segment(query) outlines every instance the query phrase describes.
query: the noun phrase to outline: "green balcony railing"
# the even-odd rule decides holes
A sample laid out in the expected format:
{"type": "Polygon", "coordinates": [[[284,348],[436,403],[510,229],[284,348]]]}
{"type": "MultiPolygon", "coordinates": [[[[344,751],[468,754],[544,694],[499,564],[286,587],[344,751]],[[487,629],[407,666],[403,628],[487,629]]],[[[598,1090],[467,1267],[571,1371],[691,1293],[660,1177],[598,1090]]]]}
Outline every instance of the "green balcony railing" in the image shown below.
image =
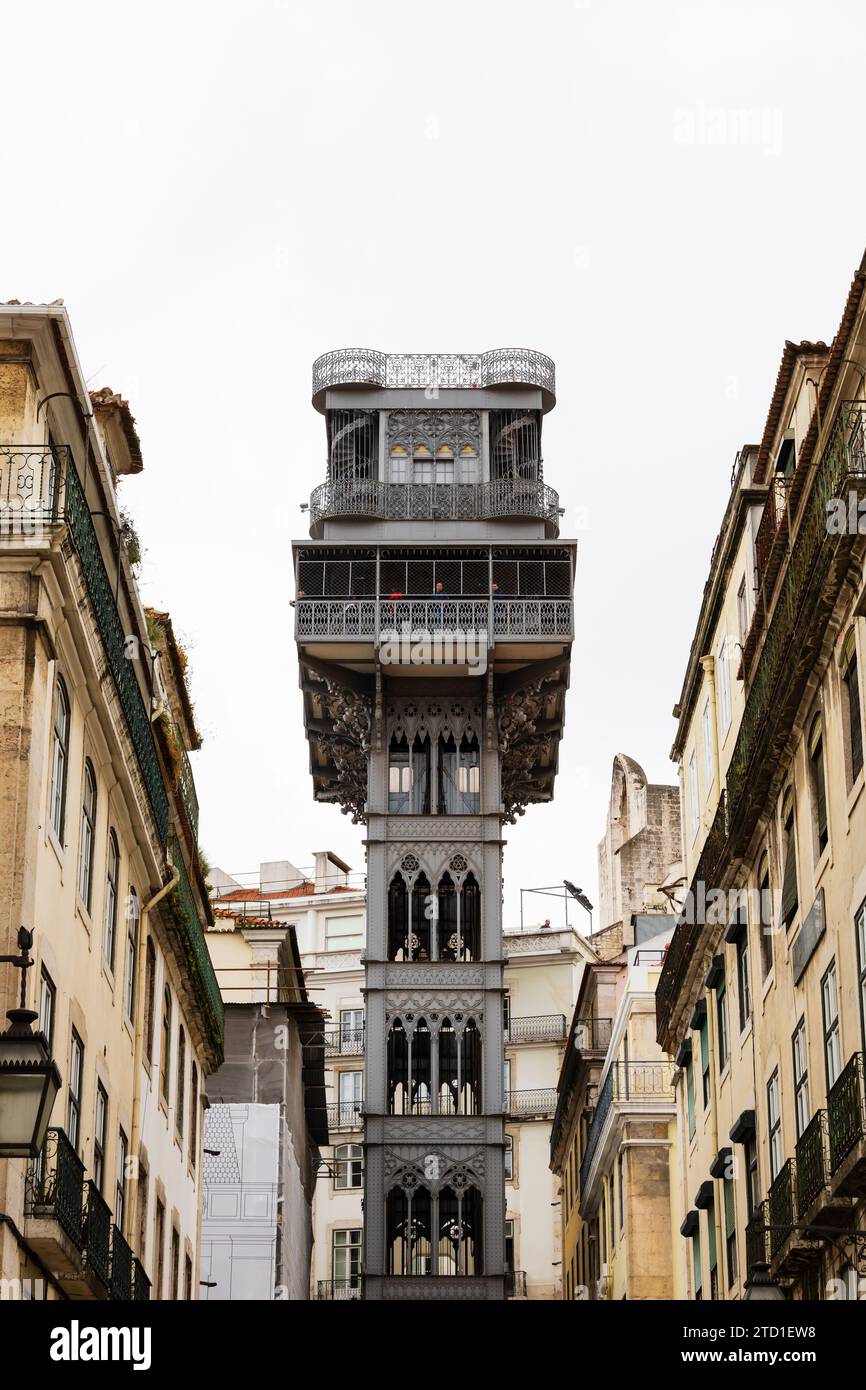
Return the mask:
{"type": "Polygon", "coordinates": [[[55,1219],[72,1242],[80,1249],[83,1243],[84,1207],[84,1177],[85,1167],[62,1128],[49,1128],[41,1154],[29,1166],[26,1181],[26,1216],[38,1219],[55,1219]]]}
{"type": "Polygon", "coordinates": [[[110,669],[144,782],[158,833],[163,843],[168,839],[169,803],[163,780],[148,712],[129,657],[129,646],[100,549],[90,510],[74,465],[70,459],[67,467],[65,513],[73,543],[79,559],[110,669]]]}
{"type": "Polygon", "coordinates": [[[191,981],[206,1017],[211,1037],[217,1048],[222,1046],[224,1029],[224,1006],[205,939],[198,911],[179,846],[175,844],[173,848],[173,861],[179,873],[179,881],[171,896],[174,917],[179,930],[191,981]]]}
{"type": "Polygon", "coordinates": [[[828,1122],[831,1172],[835,1173],[841,1164],[858,1142],[866,1138],[866,1105],[864,1101],[864,1059],[861,1053],[855,1052],[828,1093],[828,1122]]]}
{"type": "Polygon", "coordinates": [[[747,1224],[745,1234],[747,1274],[749,1274],[756,1264],[768,1263],[768,1255],[767,1204],[763,1202],[758,1204],[747,1224]]]}
{"type": "Polygon", "coordinates": [[[819,462],[802,514],[763,647],[749,689],[732,759],[726,777],[729,814],[732,820],[748,787],[752,765],[767,721],[776,706],[775,690],[784,673],[794,670],[790,658],[796,631],[810,616],[802,603],[817,574],[818,556],[828,540],[827,505],[846,478],[866,476],[866,454],[863,447],[866,402],[842,402],[819,462]]]}
{"type": "Polygon", "coordinates": [[[827,1119],[825,1111],[819,1109],[805,1128],[796,1145],[796,1180],[797,1214],[802,1218],[826,1187],[829,1179],[827,1145],[827,1119]]]}
{"type": "Polygon", "coordinates": [[[192,771],[186,749],[180,746],[180,766],[178,778],[178,784],[182,800],[188,816],[196,842],[198,838],[199,820],[199,805],[192,771]]]}
{"type": "Polygon", "coordinates": [[[133,1258],[131,1248],[116,1225],[112,1227],[111,1238],[110,1285],[110,1299],[121,1301],[133,1301],[133,1258]]]}

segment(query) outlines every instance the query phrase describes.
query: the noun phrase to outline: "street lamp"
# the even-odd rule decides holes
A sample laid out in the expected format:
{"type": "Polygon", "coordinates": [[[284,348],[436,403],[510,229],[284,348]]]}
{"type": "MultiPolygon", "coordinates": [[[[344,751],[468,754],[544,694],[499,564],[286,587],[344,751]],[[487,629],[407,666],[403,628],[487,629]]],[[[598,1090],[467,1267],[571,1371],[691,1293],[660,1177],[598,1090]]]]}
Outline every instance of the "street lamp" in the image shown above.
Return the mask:
{"type": "Polygon", "coordinates": [[[762,1261],[757,1261],[751,1266],[748,1279],[745,1284],[743,1297],[744,1301],[787,1301],[784,1293],[777,1282],[771,1277],[768,1264],[762,1261]]]}
{"type": "Polygon", "coordinates": [[[29,953],[33,938],[33,933],[21,926],[18,935],[19,954],[15,956],[0,956],[0,962],[11,964],[21,970],[20,1006],[7,1012],[10,1025],[0,1036],[0,1157],[37,1157],[42,1149],[54,1101],[61,1084],[61,1075],[51,1057],[47,1040],[42,1032],[33,1032],[32,1025],[39,1015],[26,1007],[26,971],[33,963],[29,953]]]}
{"type": "Polygon", "coordinates": [[[567,892],[588,912],[590,919],[590,934],[592,934],[592,916],[593,906],[581,888],[577,887],[570,881],[564,880],[563,885],[567,892]]]}

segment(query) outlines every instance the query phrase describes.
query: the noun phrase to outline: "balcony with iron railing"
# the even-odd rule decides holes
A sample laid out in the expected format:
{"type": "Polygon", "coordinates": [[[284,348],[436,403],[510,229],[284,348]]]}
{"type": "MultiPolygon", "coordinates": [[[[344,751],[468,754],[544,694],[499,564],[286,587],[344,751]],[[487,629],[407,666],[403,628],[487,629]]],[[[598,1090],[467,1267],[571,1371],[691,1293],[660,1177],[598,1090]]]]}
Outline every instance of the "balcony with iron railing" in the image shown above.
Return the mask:
{"type": "Polygon", "coordinates": [[[123,1301],[132,1301],[134,1293],[134,1262],[131,1248],[116,1225],[112,1225],[111,1232],[110,1275],[110,1296],[112,1300],[123,1301]]]}
{"type": "Polygon", "coordinates": [[[789,1158],[783,1165],[770,1187],[767,1197],[767,1214],[769,1229],[770,1259],[775,1258],[791,1233],[794,1221],[794,1161],[789,1158]]]}
{"type": "Polygon", "coordinates": [[[747,1274],[753,1269],[756,1264],[769,1264],[767,1217],[767,1205],[764,1201],[757,1205],[746,1226],[745,1235],[746,1257],[746,1270],[747,1274]]]}
{"type": "Polygon", "coordinates": [[[309,508],[311,528],[328,519],[353,516],[392,521],[482,520],[526,517],[544,521],[548,536],[558,536],[560,512],[558,493],[543,482],[531,479],[500,479],[479,483],[409,483],[387,482],[370,479],[337,479],[322,484],[311,493],[309,508]]]}
{"type": "Polygon", "coordinates": [[[41,1222],[55,1222],[79,1251],[83,1244],[85,1176],[85,1167],[62,1128],[49,1128],[42,1152],[28,1167],[25,1185],[25,1215],[29,1220],[41,1222]]]}
{"type": "Polygon", "coordinates": [[[332,1103],[327,1105],[327,1119],[329,1131],[361,1131],[363,1127],[363,1101],[348,1101],[332,1103]]]}
{"type": "Polygon", "coordinates": [[[557,1042],[565,1039],[567,1035],[567,1020],[565,1015],[555,1014],[554,1015],[509,1017],[504,1030],[504,1039],[507,1044],[542,1042],[557,1042]]]}
{"type": "Polygon", "coordinates": [[[602,1057],[609,1047],[612,1035],[612,1019],[587,1015],[578,1019],[575,1026],[574,1041],[575,1048],[583,1054],[595,1054],[602,1057]]]}
{"type": "Polygon", "coordinates": [[[556,1110],[557,1092],[555,1088],[538,1088],[534,1089],[512,1090],[505,1093],[505,1113],[513,1120],[536,1120],[552,1118],[556,1110]]]}
{"type": "Polygon", "coordinates": [[[85,1210],[83,1228],[84,1232],[83,1253],[86,1268],[107,1291],[110,1287],[111,1243],[111,1229],[112,1225],[111,1212],[94,1181],[90,1180],[86,1185],[85,1210]]]}
{"type": "Polygon", "coordinates": [[[325,1056],[364,1056],[364,1027],[360,1027],[343,1027],[325,1030],[324,1034],[325,1056]]]}
{"type": "Polygon", "coordinates": [[[133,1259],[133,1301],[149,1301],[151,1293],[151,1282],[138,1258],[133,1259]]]}
{"type": "Polygon", "coordinates": [[[854,1053],[829,1091],[827,1103],[830,1169],[834,1182],[842,1189],[856,1193],[866,1178],[866,1094],[864,1090],[864,1058],[862,1053],[854,1053]]]}
{"type": "Polygon", "coordinates": [[[828,1187],[830,1175],[826,1111],[819,1110],[807,1125],[797,1141],[795,1150],[796,1162],[796,1193],[798,1217],[802,1218],[828,1187]]]}
{"type": "Polygon", "coordinates": [[[170,899],[175,926],[179,934],[181,946],[187,965],[187,977],[204,1015],[213,1045],[218,1049],[222,1047],[224,1024],[224,1008],[221,994],[205,939],[201,920],[179,845],[174,843],[172,859],[180,877],[170,899]]]}
{"type": "Polygon", "coordinates": [[[666,1061],[652,1062],[622,1062],[612,1062],[609,1067],[597,1099],[580,1168],[580,1183],[581,1201],[587,1191],[587,1180],[609,1116],[615,1107],[639,1113],[664,1108],[674,1112],[673,1086],[674,1064],[666,1061]]]}
{"type": "Polygon", "coordinates": [[[388,389],[476,390],[513,384],[538,387],[542,392],[547,406],[552,406],[555,398],[555,365],[549,357],[535,350],[522,348],[489,350],[481,353],[413,353],[387,354],[376,349],[333,349],[314,360],[312,372],[312,393],[314,404],[320,409],[324,408],[324,392],[331,388],[346,386],[375,386],[388,389]]]}
{"type": "Polygon", "coordinates": [[[415,641],[436,636],[444,637],[484,633],[488,643],[513,640],[526,641],[570,640],[573,636],[573,604],[568,598],[454,598],[440,599],[304,598],[297,599],[295,606],[295,636],[298,641],[352,641],[377,643],[387,637],[409,635],[415,641]]]}
{"type": "Polygon", "coordinates": [[[348,1301],[359,1300],[363,1298],[363,1277],[359,1274],[348,1278],[327,1280],[318,1280],[316,1284],[316,1301],[348,1301]]]}

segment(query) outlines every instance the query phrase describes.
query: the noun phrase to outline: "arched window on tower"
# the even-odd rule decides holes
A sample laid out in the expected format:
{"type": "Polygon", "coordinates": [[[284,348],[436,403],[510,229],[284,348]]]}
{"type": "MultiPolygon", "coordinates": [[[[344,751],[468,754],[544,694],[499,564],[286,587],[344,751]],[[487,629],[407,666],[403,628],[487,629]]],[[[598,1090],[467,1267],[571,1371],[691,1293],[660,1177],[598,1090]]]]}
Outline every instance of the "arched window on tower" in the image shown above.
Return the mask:
{"type": "Polygon", "coordinates": [[[431,959],[431,946],[432,904],[430,882],[423,873],[418,876],[413,885],[410,897],[411,930],[409,944],[410,959],[425,961],[431,959]]]}
{"type": "Polygon", "coordinates": [[[482,1206],[480,1193],[474,1186],[450,1185],[443,1188],[437,1198],[437,1252],[436,1271],[438,1275],[470,1276],[479,1274],[483,1271],[482,1252],[482,1206]]]}
{"type": "Polygon", "coordinates": [[[430,745],[429,738],[414,737],[411,748],[406,738],[398,739],[392,735],[389,748],[388,810],[390,814],[430,814],[430,745]]]}
{"type": "Polygon", "coordinates": [[[387,1056],[387,1082],[388,1114],[429,1114],[431,1109],[431,1036],[426,1020],[422,1018],[412,1027],[405,1027],[402,1020],[396,1019],[389,1030],[387,1056]]]}
{"type": "Polygon", "coordinates": [[[477,814],[480,808],[480,770],[479,749],[477,737],[463,735],[458,746],[452,736],[438,738],[438,813],[450,815],[477,814]]]}
{"type": "Polygon", "coordinates": [[[408,936],[408,907],[409,897],[407,887],[402,875],[397,874],[391,881],[388,894],[388,959],[392,961],[401,961],[409,959],[408,936]]]}
{"type": "Polygon", "coordinates": [[[456,888],[450,874],[446,872],[440,881],[438,891],[438,957],[444,960],[476,961],[480,959],[480,889],[474,874],[468,873],[460,889],[456,888]]]}
{"type": "Polygon", "coordinates": [[[446,872],[439,881],[437,892],[437,943],[439,960],[458,960],[458,894],[450,874],[446,872]]]}
{"type": "Polygon", "coordinates": [[[460,906],[461,930],[461,960],[478,961],[481,957],[481,897],[480,888],[474,874],[469,872],[462,886],[460,906]]]}
{"type": "Polygon", "coordinates": [[[432,1272],[432,1203],[430,1190],[419,1184],[409,1184],[390,1189],[386,1203],[386,1226],[387,1272],[391,1275],[426,1275],[432,1272]]]}
{"type": "Polygon", "coordinates": [[[465,1026],[460,1041],[460,1061],[458,1107],[460,1113],[470,1115],[479,1114],[481,1107],[481,1035],[474,1019],[470,1019],[465,1026]]]}

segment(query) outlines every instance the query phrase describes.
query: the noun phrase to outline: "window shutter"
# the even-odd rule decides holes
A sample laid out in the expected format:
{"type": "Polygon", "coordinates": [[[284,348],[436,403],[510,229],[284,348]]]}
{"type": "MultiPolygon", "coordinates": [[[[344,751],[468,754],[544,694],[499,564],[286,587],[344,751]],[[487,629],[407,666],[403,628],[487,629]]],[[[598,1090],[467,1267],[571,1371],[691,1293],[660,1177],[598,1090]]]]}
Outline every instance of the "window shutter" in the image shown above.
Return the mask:
{"type": "Polygon", "coordinates": [[[782,899],[782,918],[786,925],[789,925],[797,909],[798,901],[795,842],[794,837],[794,827],[792,819],[790,826],[786,831],[785,842],[785,860],[782,899]]]}

